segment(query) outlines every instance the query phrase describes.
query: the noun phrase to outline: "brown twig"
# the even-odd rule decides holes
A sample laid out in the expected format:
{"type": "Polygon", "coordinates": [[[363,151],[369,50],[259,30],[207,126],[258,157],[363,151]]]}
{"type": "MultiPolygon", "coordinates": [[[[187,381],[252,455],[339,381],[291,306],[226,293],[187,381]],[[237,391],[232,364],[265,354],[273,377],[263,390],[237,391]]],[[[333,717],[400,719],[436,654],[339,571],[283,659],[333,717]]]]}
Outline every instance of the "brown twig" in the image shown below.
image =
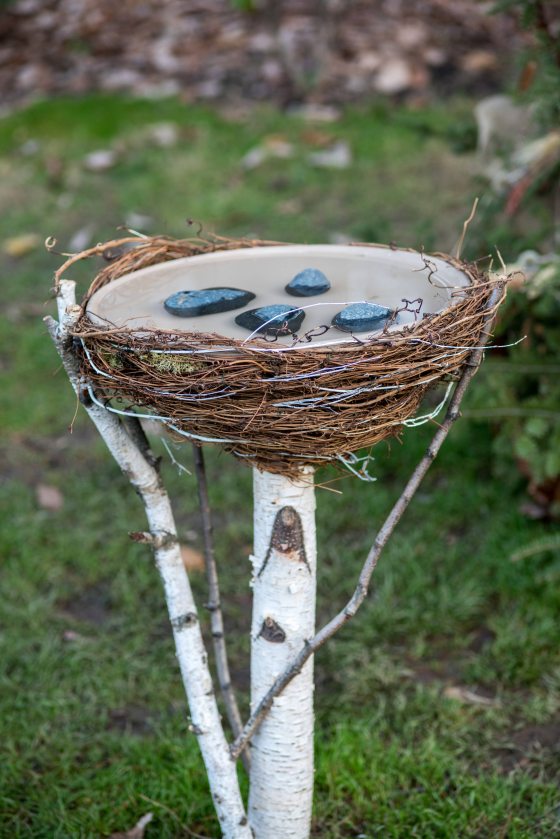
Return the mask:
{"type": "Polygon", "coordinates": [[[477,207],[480,199],[476,197],[473,204],[469,217],[464,221],[461,235],[455,251],[455,258],[460,259],[468,227],[468,226],[473,219],[476,213],[477,207]]]}
{"type": "MultiPolygon", "coordinates": [[[[225,639],[223,618],[221,606],[219,583],[214,547],[212,522],[203,452],[200,447],[193,445],[193,458],[198,491],[199,505],[203,530],[205,568],[208,586],[208,600],[206,607],[210,613],[211,631],[218,680],[229,723],[234,737],[239,737],[243,726],[230,675],[225,639]]],[[[243,764],[248,773],[250,769],[250,755],[248,749],[244,749],[242,755],[243,764]]]]}
{"type": "Polygon", "coordinates": [[[459,407],[469,384],[480,364],[495,312],[494,301],[492,297],[487,305],[487,311],[479,338],[478,348],[473,351],[465,363],[461,377],[457,385],[444,420],[436,432],[423,457],[416,467],[399,498],[393,507],[379,531],[363,565],[355,591],[345,607],[316,633],[304,646],[281,675],[277,678],[251,715],[240,735],[229,748],[232,756],[235,760],[244,749],[272,706],[275,699],[300,672],[308,659],[355,615],[367,596],[370,581],[384,547],[411,501],[459,414],[459,407]]]}

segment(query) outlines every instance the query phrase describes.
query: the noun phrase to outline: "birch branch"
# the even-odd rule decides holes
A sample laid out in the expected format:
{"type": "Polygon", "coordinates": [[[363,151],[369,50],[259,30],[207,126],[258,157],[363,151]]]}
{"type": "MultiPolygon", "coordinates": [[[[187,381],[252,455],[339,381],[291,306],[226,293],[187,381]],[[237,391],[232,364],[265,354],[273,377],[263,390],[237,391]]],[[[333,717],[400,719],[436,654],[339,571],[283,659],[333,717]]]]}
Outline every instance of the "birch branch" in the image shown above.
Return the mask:
{"type": "Polygon", "coordinates": [[[125,427],[128,434],[134,444],[142,454],[145,460],[153,467],[159,471],[160,458],[153,453],[148,439],[142,426],[140,421],[137,417],[129,416],[122,416],[121,421],[125,427]]]}
{"type": "MultiPolygon", "coordinates": [[[[254,536],[253,553],[250,558],[252,566],[253,610],[251,626],[251,712],[257,707],[261,698],[293,659],[307,639],[315,633],[316,578],[317,572],[314,469],[304,465],[293,478],[253,468],[254,536]]],[[[312,811],[314,766],[313,659],[309,659],[297,677],[286,688],[251,741],[251,767],[248,812],[249,821],[257,839],[309,839],[312,811]]]]}
{"type": "Polygon", "coordinates": [[[318,631],[313,638],[307,641],[285,670],[281,673],[261,700],[249,718],[241,733],[230,746],[232,758],[237,759],[272,707],[274,700],[301,671],[306,661],[350,620],[354,617],[367,596],[371,579],[382,551],[412,499],[435,458],[459,414],[460,405],[470,382],[480,365],[495,313],[495,295],[491,295],[477,347],[468,357],[443,421],[435,434],[424,455],[412,474],[403,491],[379,530],[362,567],[354,593],[343,609],[318,631]]]}
{"type": "MultiPolygon", "coordinates": [[[[199,446],[193,445],[193,455],[203,532],[205,568],[208,586],[208,602],[206,607],[210,613],[212,639],[218,680],[228,719],[234,738],[238,737],[243,726],[231,679],[227,654],[217,566],[215,558],[212,521],[203,451],[199,446]]],[[[246,748],[241,756],[246,770],[250,771],[250,751],[246,748]]]]}
{"type": "Polygon", "coordinates": [[[143,439],[134,425],[129,425],[133,438],[114,414],[88,400],[81,381],[78,360],[72,349],[71,331],[81,310],[75,304],[75,283],[62,280],[58,287],[59,325],[50,317],[44,320],[75,392],[80,395],[88,413],[117,463],[143,501],[149,526],[146,538],[152,544],[157,567],[161,575],[180,668],[188,699],[191,718],[191,730],[197,737],[207,772],[213,801],[225,839],[251,839],[251,830],[248,824],[239,788],[235,765],[231,757],[222,726],[214,692],[195,603],[181,555],[171,505],[156,468],[150,463],[143,439]]]}

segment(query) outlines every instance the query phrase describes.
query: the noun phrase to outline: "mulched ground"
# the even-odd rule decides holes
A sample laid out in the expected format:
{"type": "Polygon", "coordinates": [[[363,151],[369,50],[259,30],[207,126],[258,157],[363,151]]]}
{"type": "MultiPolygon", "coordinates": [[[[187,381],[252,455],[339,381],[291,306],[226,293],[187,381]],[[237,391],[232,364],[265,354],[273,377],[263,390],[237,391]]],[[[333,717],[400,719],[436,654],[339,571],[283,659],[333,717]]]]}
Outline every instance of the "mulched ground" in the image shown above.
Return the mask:
{"type": "Polygon", "coordinates": [[[120,91],[157,97],[176,93],[188,101],[236,102],[249,100],[271,102],[283,107],[300,103],[336,105],[383,95],[417,100],[420,105],[432,96],[460,91],[480,96],[495,90],[514,72],[515,55],[524,41],[513,16],[488,14],[491,4],[469,0],[315,0],[254,0],[252,12],[239,9],[253,4],[248,0],[79,0],[4,0],[0,5],[0,102],[6,107],[53,94],[80,94],[90,91],[120,91]]]}

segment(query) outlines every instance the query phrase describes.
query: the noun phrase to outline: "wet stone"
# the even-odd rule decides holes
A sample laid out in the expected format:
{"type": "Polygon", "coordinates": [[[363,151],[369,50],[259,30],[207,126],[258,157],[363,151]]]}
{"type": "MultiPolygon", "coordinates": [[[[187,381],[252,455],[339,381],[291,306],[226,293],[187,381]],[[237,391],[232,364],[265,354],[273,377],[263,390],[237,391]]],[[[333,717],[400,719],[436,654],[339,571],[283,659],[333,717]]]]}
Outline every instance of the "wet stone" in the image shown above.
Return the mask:
{"type": "Polygon", "coordinates": [[[254,293],[238,289],[226,287],[213,287],[205,289],[180,291],[168,297],[164,302],[164,307],[170,314],[181,317],[194,317],[224,312],[243,307],[256,297],[254,293]]]}
{"type": "Polygon", "coordinates": [[[287,335],[296,331],[303,321],[305,314],[302,310],[285,305],[277,304],[253,309],[240,314],[234,319],[237,324],[251,331],[274,335],[287,335]]]}
{"type": "Polygon", "coordinates": [[[331,284],[324,273],[318,269],[310,268],[306,268],[295,276],[285,288],[287,293],[294,296],[305,297],[313,296],[322,294],[326,292],[331,288],[331,284]]]}
{"type": "Polygon", "coordinates": [[[351,304],[336,314],[332,320],[333,325],[344,331],[351,332],[362,332],[374,329],[380,329],[383,321],[391,315],[392,311],[388,308],[374,303],[362,302],[351,304]]]}

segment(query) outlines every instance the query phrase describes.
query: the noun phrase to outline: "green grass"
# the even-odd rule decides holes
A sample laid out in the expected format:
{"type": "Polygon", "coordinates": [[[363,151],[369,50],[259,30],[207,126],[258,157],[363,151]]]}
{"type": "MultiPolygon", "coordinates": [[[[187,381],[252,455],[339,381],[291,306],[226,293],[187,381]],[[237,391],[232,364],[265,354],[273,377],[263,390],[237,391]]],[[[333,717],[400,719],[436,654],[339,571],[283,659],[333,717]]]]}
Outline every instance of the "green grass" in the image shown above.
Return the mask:
{"type": "MultiPolygon", "coordinates": [[[[1,334],[3,457],[0,599],[0,837],[98,837],[131,827],[145,811],[155,813],[145,837],[218,836],[203,767],[192,735],[158,578],[147,548],[129,542],[127,532],[144,528],[142,509],[81,411],[68,434],[76,405],[39,317],[59,258],[39,249],[18,260],[1,256],[2,293],[7,304],[1,334]],[[38,483],[54,485],[64,494],[64,509],[52,513],[38,507],[35,490],[38,483]]],[[[317,772],[314,837],[530,838],[560,835],[559,797],[560,669],[557,624],[560,602],[558,565],[550,551],[512,564],[510,554],[551,531],[546,524],[528,521],[519,514],[521,484],[513,468],[506,483],[493,478],[490,428],[460,420],[380,562],[371,595],[357,618],[317,656],[317,772]],[[461,703],[445,694],[449,686],[468,688],[494,700],[488,707],[461,703]]],[[[0,211],[3,217],[2,239],[28,232],[58,235],[62,249],[78,227],[93,223],[95,240],[107,239],[129,211],[150,213],[158,231],[186,236],[188,215],[202,220],[209,231],[299,241],[326,241],[332,232],[440,249],[452,248],[474,193],[470,158],[453,153],[458,127],[470,130],[464,104],[428,112],[390,111],[380,107],[348,112],[339,123],[314,129],[350,142],[355,160],[346,172],[311,169],[309,125],[271,110],[256,110],[236,120],[171,100],[155,103],[100,97],[37,104],[0,122],[0,211]],[[238,163],[247,150],[272,133],[294,142],[295,156],[245,173],[238,163]],[[181,125],[181,142],[171,150],[153,148],[146,126],[163,120],[181,125]],[[88,152],[113,145],[121,161],[104,175],[85,172],[80,161],[88,152]],[[40,143],[36,156],[22,156],[21,147],[30,138],[40,143]]],[[[343,494],[319,491],[319,619],[326,620],[348,597],[371,539],[429,438],[426,427],[405,433],[404,445],[378,446],[373,470],[379,480],[370,487],[350,479],[334,484],[343,494]]],[[[208,464],[234,676],[246,712],[250,594],[247,556],[251,545],[250,471],[218,451],[209,451],[208,464]]],[[[183,538],[198,548],[201,542],[193,478],[179,475],[168,461],[164,468],[183,538]]],[[[197,597],[204,601],[203,579],[192,575],[197,597]]],[[[83,287],[96,265],[77,270],[83,287]]],[[[188,448],[175,452],[189,466],[188,448]]]]}

